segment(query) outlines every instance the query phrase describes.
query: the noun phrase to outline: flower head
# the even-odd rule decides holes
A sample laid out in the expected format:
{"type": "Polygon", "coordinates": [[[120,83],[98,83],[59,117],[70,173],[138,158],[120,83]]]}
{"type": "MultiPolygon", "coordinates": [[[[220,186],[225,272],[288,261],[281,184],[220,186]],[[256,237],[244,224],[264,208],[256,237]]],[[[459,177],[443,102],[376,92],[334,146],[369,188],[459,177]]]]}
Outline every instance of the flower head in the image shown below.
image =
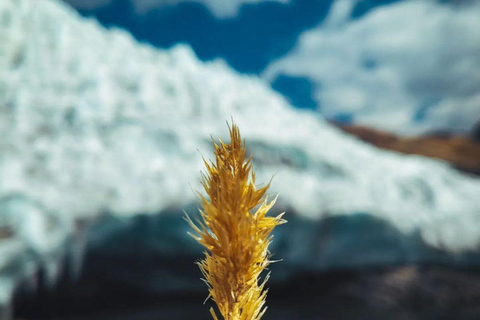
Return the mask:
{"type": "MultiPolygon", "coordinates": [[[[205,159],[206,172],[201,178],[207,197],[199,193],[201,203],[200,216],[194,223],[189,217],[186,218],[196,233],[191,236],[207,249],[204,259],[198,263],[209,288],[209,295],[215,302],[224,320],[259,320],[267,310],[264,306],[267,291],[264,287],[268,276],[260,284],[260,275],[271,262],[268,247],[272,239],[271,231],[278,225],[286,222],[281,214],[275,217],[265,216],[277,199],[269,201],[265,195],[270,183],[262,188],[255,187],[255,175],[252,169],[252,159],[246,156],[245,144],[241,139],[238,127],[233,123],[230,132],[231,143],[214,142],[215,152],[215,162],[209,163],[205,159]]],[[[213,308],[210,311],[214,319],[219,320],[213,308]]]]}

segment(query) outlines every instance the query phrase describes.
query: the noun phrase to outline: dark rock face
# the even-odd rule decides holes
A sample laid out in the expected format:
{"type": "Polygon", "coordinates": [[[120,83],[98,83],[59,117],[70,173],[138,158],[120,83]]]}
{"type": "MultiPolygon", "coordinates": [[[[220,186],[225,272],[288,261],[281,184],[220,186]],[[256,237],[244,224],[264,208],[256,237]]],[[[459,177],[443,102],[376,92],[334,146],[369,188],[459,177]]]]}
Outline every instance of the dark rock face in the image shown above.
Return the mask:
{"type": "MultiPolygon", "coordinates": [[[[289,295],[292,299],[284,298],[286,303],[289,299],[297,312],[295,316],[289,317],[279,317],[283,319],[381,319],[406,320],[445,319],[477,319],[480,315],[480,309],[476,302],[480,297],[480,276],[479,269],[475,270],[441,267],[422,267],[410,265],[406,266],[378,269],[360,270],[349,272],[332,272],[314,276],[310,275],[297,282],[298,287],[289,289],[289,295]]],[[[273,313],[280,313],[281,305],[275,305],[276,301],[272,299],[269,319],[276,319],[273,313]]]]}
{"type": "Polygon", "coordinates": [[[479,121],[472,131],[471,136],[472,140],[478,143],[480,143],[480,123],[479,121]]]}
{"type": "MultiPolygon", "coordinates": [[[[410,265],[397,267],[349,271],[336,271],[300,274],[287,284],[271,286],[267,302],[269,308],[263,320],[291,320],[295,319],[316,320],[385,320],[475,320],[480,318],[480,308],[478,304],[480,297],[480,269],[469,269],[442,267],[422,267],[410,265]]],[[[98,290],[96,294],[96,303],[89,305],[82,301],[76,301],[74,296],[65,295],[69,291],[63,291],[63,295],[57,294],[55,299],[43,297],[41,308],[43,315],[38,315],[39,305],[37,305],[37,314],[31,312],[31,305],[23,304],[24,311],[17,309],[16,315],[25,319],[86,320],[142,320],[165,319],[179,320],[190,319],[206,320],[211,319],[208,310],[212,304],[211,300],[203,305],[206,294],[202,293],[159,295],[135,295],[113,290],[98,290]],[[44,313],[49,308],[50,314],[44,313]]]]}
{"type": "MultiPolygon", "coordinates": [[[[271,266],[270,292],[267,301],[270,309],[264,319],[366,319],[420,320],[429,319],[480,319],[480,312],[477,303],[480,299],[480,255],[476,252],[449,252],[427,246],[418,234],[404,234],[390,225],[367,214],[329,217],[318,221],[308,221],[290,213],[289,223],[279,228],[272,246],[273,257],[284,260],[271,266]]],[[[188,228],[180,213],[164,213],[154,216],[142,215],[129,219],[106,217],[93,226],[89,233],[83,270],[79,277],[67,272],[69,267],[54,287],[41,286],[34,292],[19,289],[15,298],[15,316],[22,319],[74,319],[81,320],[112,319],[116,320],[151,319],[210,319],[209,307],[202,304],[207,295],[207,287],[198,279],[202,276],[194,262],[202,256],[201,248],[185,234],[188,228]]]]}
{"type": "Polygon", "coordinates": [[[402,137],[386,132],[366,127],[350,125],[337,125],[340,129],[355,136],[364,141],[383,149],[391,150],[407,154],[414,154],[444,160],[450,163],[459,170],[478,175],[480,175],[480,123],[472,134],[471,138],[460,136],[445,134],[434,134],[426,136],[414,137],[402,137]]]}

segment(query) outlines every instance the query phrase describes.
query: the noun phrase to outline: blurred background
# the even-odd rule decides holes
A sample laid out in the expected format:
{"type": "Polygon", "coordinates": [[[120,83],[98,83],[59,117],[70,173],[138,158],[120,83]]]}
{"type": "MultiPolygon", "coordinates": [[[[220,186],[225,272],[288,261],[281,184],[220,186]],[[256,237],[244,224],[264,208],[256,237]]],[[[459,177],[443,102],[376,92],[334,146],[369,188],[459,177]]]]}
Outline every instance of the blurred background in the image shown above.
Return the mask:
{"type": "Polygon", "coordinates": [[[0,0],[0,320],[57,319],[210,319],[207,289],[194,262],[203,257],[202,248],[189,237],[183,211],[193,215],[198,211],[194,190],[201,190],[202,157],[212,159],[212,137],[228,140],[227,121],[236,121],[257,169],[257,181],[264,185],[275,175],[269,194],[281,194],[271,214],[286,212],[288,223],[277,228],[271,250],[281,262],[272,265],[265,319],[357,320],[362,319],[480,319],[480,1],[470,0],[0,0]]]}

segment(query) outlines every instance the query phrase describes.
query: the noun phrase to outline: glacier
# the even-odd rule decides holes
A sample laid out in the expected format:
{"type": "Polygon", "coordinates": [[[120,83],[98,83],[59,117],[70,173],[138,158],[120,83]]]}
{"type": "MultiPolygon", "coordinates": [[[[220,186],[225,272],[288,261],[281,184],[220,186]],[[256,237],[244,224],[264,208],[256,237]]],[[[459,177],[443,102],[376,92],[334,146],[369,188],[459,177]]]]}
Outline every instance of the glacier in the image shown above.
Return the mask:
{"type": "MultiPolygon", "coordinates": [[[[0,303],[6,304],[18,279],[32,276],[37,265],[45,265],[54,279],[59,267],[48,262],[59,258],[80,233],[78,225],[91,224],[104,215],[127,220],[140,213],[153,216],[162,212],[175,212],[181,217],[183,208],[191,208],[196,200],[193,190],[201,190],[199,179],[203,156],[208,159],[212,153],[211,137],[227,138],[228,132],[226,122],[232,119],[238,124],[257,168],[257,179],[266,183],[275,175],[270,193],[280,195],[275,211],[286,210],[294,222],[301,219],[307,223],[293,223],[300,236],[311,221],[341,217],[354,221],[359,213],[386,223],[401,234],[416,235],[430,247],[455,253],[475,252],[480,243],[480,179],[456,171],[446,163],[418,156],[409,156],[380,150],[343,133],[313,112],[295,109],[265,81],[255,76],[238,74],[221,60],[201,62],[187,45],[179,45],[169,50],[162,50],[137,41],[126,31],[114,28],[107,29],[94,20],[82,17],[64,3],[52,0],[1,0],[0,5],[0,207],[0,229],[8,235],[0,240],[0,303]]],[[[335,255],[330,255],[329,267],[335,266],[335,255]]],[[[366,229],[354,234],[369,233],[366,229]]]]}

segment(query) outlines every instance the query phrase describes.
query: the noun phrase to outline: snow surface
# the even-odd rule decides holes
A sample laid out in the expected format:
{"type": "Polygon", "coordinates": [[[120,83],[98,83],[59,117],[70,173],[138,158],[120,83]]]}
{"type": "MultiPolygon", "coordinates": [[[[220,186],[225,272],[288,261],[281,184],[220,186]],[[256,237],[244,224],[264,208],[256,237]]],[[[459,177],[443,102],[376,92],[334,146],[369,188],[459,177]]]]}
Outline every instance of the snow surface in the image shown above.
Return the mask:
{"type": "Polygon", "coordinates": [[[41,256],[59,249],[71,233],[75,220],[92,218],[104,212],[124,216],[168,210],[181,210],[196,200],[191,189],[200,190],[199,173],[203,167],[200,154],[211,158],[211,136],[228,137],[226,122],[233,118],[239,126],[258,167],[258,181],[266,182],[276,173],[271,193],[281,192],[276,211],[282,208],[309,219],[316,219],[328,215],[346,215],[362,212],[387,221],[405,233],[418,232],[428,244],[453,250],[477,249],[480,240],[480,180],[458,173],[444,163],[424,158],[381,151],[344,134],[313,113],[296,110],[262,80],[236,73],[222,61],[200,62],[188,46],[178,46],[170,50],[160,50],[137,42],[125,31],[113,29],[107,30],[94,21],[83,18],[64,4],[51,0],[1,0],[0,5],[0,223],[10,226],[25,247],[41,256]]]}

